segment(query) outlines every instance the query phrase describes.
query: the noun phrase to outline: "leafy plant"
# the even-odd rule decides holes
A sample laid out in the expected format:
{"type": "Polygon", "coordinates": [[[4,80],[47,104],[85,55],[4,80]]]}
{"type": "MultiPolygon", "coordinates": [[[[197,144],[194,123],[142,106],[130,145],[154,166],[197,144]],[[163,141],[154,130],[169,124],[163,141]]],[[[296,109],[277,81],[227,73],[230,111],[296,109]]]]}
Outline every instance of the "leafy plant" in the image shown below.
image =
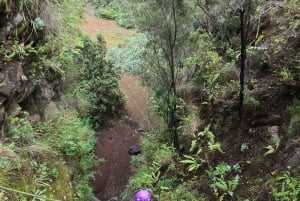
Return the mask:
{"type": "Polygon", "coordinates": [[[130,9],[130,5],[129,1],[111,0],[93,0],[93,1],[97,8],[95,14],[99,17],[116,20],[117,23],[121,26],[127,28],[131,28],[135,25],[134,24],[130,15],[131,11],[130,9]]]}
{"type": "Polygon", "coordinates": [[[264,156],[275,153],[278,148],[280,144],[280,140],[279,140],[274,143],[276,144],[269,145],[265,147],[263,147],[267,150],[264,155],[264,156]]]}
{"type": "MultiPolygon", "coordinates": [[[[70,112],[67,114],[63,114],[58,112],[52,119],[41,123],[38,128],[39,132],[47,134],[47,139],[49,144],[51,144],[53,148],[60,151],[64,156],[73,161],[72,165],[76,171],[76,176],[74,181],[76,190],[76,195],[83,200],[84,200],[92,196],[92,190],[90,186],[89,182],[93,177],[93,165],[98,162],[100,162],[96,157],[94,153],[94,149],[96,141],[95,136],[93,131],[88,123],[83,121],[70,112]]],[[[41,170],[42,175],[48,179],[51,174],[56,174],[58,173],[44,166],[41,170]]]]}
{"type": "Polygon", "coordinates": [[[104,39],[100,36],[98,36],[98,42],[96,43],[92,42],[90,39],[86,38],[83,39],[83,47],[79,47],[80,53],[76,58],[76,65],[80,67],[80,81],[78,85],[78,90],[85,93],[86,97],[93,97],[86,100],[92,100],[90,110],[88,113],[88,117],[96,127],[105,120],[107,116],[110,116],[118,113],[118,109],[122,106],[123,99],[118,88],[118,76],[116,72],[109,63],[107,63],[104,59],[106,52],[105,44],[104,39]]]}
{"type": "Polygon", "coordinates": [[[20,42],[16,40],[15,39],[13,46],[12,44],[11,49],[8,49],[5,53],[5,59],[10,61],[11,60],[15,58],[20,59],[18,60],[22,60],[24,59],[31,54],[35,54],[38,52],[32,47],[33,41],[30,43],[26,45],[25,44],[24,42],[20,42]]]}
{"type": "Polygon", "coordinates": [[[207,139],[208,150],[211,152],[215,151],[219,151],[220,153],[224,153],[221,147],[221,143],[219,142],[215,142],[215,136],[210,130],[210,125],[211,127],[210,123],[209,125],[205,127],[205,129],[197,134],[199,138],[200,137],[206,137],[207,139]]]}
{"type": "Polygon", "coordinates": [[[257,107],[261,104],[260,103],[259,101],[255,99],[255,97],[247,95],[248,96],[245,96],[243,104],[246,106],[252,106],[257,107]]]}
{"type": "Polygon", "coordinates": [[[9,127],[9,132],[12,138],[13,139],[19,144],[27,144],[33,141],[33,138],[35,134],[34,130],[28,119],[29,114],[25,112],[22,114],[25,116],[21,117],[18,117],[16,114],[19,112],[15,112],[17,113],[10,116],[9,121],[10,122],[9,127]]]}
{"type": "Polygon", "coordinates": [[[115,68],[119,69],[123,72],[127,72],[136,73],[140,71],[140,67],[144,65],[143,60],[143,55],[146,51],[146,45],[148,41],[147,35],[142,33],[137,33],[135,34],[129,38],[125,45],[125,47],[115,48],[108,50],[107,56],[107,60],[113,64],[114,64],[115,68]]]}
{"type": "Polygon", "coordinates": [[[279,73],[283,81],[285,81],[293,79],[293,77],[291,71],[287,68],[285,67],[281,69],[280,73],[279,73]]]}
{"type": "Polygon", "coordinates": [[[289,172],[286,171],[281,174],[282,175],[277,176],[271,186],[272,190],[272,194],[275,200],[278,201],[295,201],[299,200],[300,192],[300,178],[298,177],[292,177],[289,172]]]}
{"type": "Polygon", "coordinates": [[[210,125],[208,125],[205,129],[197,134],[197,139],[192,141],[189,151],[192,155],[184,155],[184,159],[179,162],[188,165],[188,171],[195,171],[199,169],[202,165],[202,164],[206,162],[208,163],[208,161],[206,161],[202,158],[207,158],[207,154],[205,157],[204,155],[208,153],[212,153],[216,151],[221,152],[219,153],[224,153],[221,148],[221,144],[219,142],[215,142],[215,138],[214,134],[210,131],[210,125]],[[202,143],[203,140],[206,140],[206,144],[202,143]]]}
{"type": "MultiPolygon", "coordinates": [[[[187,170],[189,171],[189,172],[198,170],[202,165],[202,164],[206,161],[201,158],[196,156],[183,155],[185,159],[181,160],[180,163],[187,164],[188,166],[187,170]]],[[[197,155],[201,153],[200,151],[197,155]]]]}
{"type": "Polygon", "coordinates": [[[214,170],[208,171],[209,175],[210,178],[212,182],[210,186],[211,187],[213,191],[215,196],[219,198],[221,200],[223,200],[224,196],[228,195],[231,197],[233,197],[234,192],[238,186],[240,179],[240,178],[239,174],[234,175],[230,175],[232,174],[232,172],[240,173],[240,169],[239,166],[235,166],[234,168],[229,165],[225,163],[222,163],[217,166],[214,170]]]}
{"type": "Polygon", "coordinates": [[[203,195],[199,195],[195,189],[193,187],[191,182],[187,181],[182,183],[175,188],[171,188],[168,190],[160,193],[160,201],[181,200],[184,201],[203,201],[207,200],[203,195]]]}
{"type": "Polygon", "coordinates": [[[243,152],[244,152],[249,149],[248,144],[249,143],[243,143],[240,148],[240,151],[243,152]]]}

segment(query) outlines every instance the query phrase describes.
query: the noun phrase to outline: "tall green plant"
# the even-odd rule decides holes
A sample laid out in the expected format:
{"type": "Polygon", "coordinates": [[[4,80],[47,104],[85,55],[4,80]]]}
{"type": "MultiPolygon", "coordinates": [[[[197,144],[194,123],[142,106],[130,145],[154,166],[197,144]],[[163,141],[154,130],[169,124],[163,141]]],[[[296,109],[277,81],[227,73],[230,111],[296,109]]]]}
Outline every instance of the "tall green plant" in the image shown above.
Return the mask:
{"type": "Polygon", "coordinates": [[[95,126],[99,126],[99,123],[104,122],[105,118],[117,113],[119,108],[122,107],[123,99],[118,88],[118,76],[113,66],[105,61],[104,58],[106,54],[105,42],[101,36],[97,36],[97,43],[92,42],[91,40],[86,37],[83,40],[83,46],[79,48],[80,54],[76,58],[75,64],[81,68],[79,68],[80,76],[80,81],[77,87],[79,91],[85,93],[87,97],[91,97],[92,105],[87,117],[91,119],[95,126]]]}
{"type": "MultiPolygon", "coordinates": [[[[154,85],[156,89],[163,90],[163,96],[166,107],[166,122],[168,126],[169,132],[171,135],[171,140],[175,148],[179,149],[178,135],[177,126],[178,128],[177,103],[177,80],[178,70],[183,50],[181,46],[186,38],[187,28],[183,26],[187,18],[186,5],[184,1],[180,0],[170,0],[162,1],[158,0],[152,1],[145,1],[143,2],[132,0],[137,6],[136,23],[138,27],[149,35],[149,41],[148,45],[150,50],[147,56],[151,58],[149,63],[146,69],[142,72],[149,75],[153,74],[155,76],[156,80],[154,85]]],[[[153,81],[153,78],[148,81],[153,81]]]]}
{"type": "Polygon", "coordinates": [[[235,166],[231,166],[225,163],[220,163],[214,170],[208,171],[210,177],[212,182],[210,186],[213,190],[215,196],[219,198],[220,201],[224,199],[224,196],[228,195],[231,197],[233,197],[234,192],[238,186],[240,179],[240,175],[239,177],[240,170],[238,165],[234,169],[235,166]],[[237,174],[234,176],[230,176],[231,172],[235,172],[237,174]]]}

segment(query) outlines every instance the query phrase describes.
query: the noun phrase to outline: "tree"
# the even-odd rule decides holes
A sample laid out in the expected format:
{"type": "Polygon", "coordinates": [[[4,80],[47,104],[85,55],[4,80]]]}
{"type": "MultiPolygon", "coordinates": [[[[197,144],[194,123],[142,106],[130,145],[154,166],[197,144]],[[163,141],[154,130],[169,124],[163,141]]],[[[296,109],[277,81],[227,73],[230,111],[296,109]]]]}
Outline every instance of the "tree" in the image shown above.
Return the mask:
{"type": "Polygon", "coordinates": [[[247,53],[246,51],[247,49],[247,39],[249,30],[249,26],[251,13],[251,0],[243,0],[241,6],[239,10],[240,20],[240,36],[241,42],[240,69],[240,84],[239,103],[239,114],[240,122],[242,119],[243,111],[244,97],[245,79],[244,81],[245,73],[245,65],[247,53]]]}
{"type": "Polygon", "coordinates": [[[216,42],[221,39],[218,43],[222,48],[218,47],[219,51],[221,50],[226,51],[228,47],[232,48],[233,49],[240,48],[240,73],[239,80],[240,84],[239,99],[239,116],[240,120],[242,119],[244,99],[245,83],[245,71],[247,55],[247,46],[251,24],[251,16],[255,10],[256,5],[260,3],[260,0],[231,0],[218,2],[213,0],[194,0],[195,5],[202,11],[200,16],[203,17],[199,21],[200,26],[208,33],[211,38],[217,39],[216,42]],[[239,46],[231,42],[231,40],[237,32],[237,29],[239,29],[240,38],[240,42],[239,46]],[[226,45],[225,41],[229,42],[228,46],[226,45]]]}
{"type": "Polygon", "coordinates": [[[136,23],[141,30],[148,33],[150,39],[148,45],[152,50],[147,52],[151,55],[151,66],[147,67],[147,71],[151,67],[151,71],[153,71],[157,77],[156,89],[160,89],[160,94],[164,96],[164,100],[166,104],[165,119],[168,125],[168,128],[171,135],[173,145],[177,149],[179,148],[178,135],[177,129],[178,125],[177,107],[178,103],[177,90],[177,85],[176,83],[178,71],[183,52],[182,43],[186,37],[187,29],[184,27],[186,23],[182,23],[186,18],[186,12],[184,0],[151,0],[140,3],[136,2],[138,10],[137,11],[137,19],[136,23]]]}

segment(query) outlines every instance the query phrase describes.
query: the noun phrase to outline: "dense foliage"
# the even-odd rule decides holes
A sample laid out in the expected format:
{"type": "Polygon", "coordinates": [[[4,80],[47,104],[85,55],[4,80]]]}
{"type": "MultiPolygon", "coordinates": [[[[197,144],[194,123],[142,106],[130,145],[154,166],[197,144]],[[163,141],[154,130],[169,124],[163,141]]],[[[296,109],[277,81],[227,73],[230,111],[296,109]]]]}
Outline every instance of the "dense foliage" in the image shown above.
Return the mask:
{"type": "MultiPolygon", "coordinates": [[[[7,27],[12,30],[6,33],[1,30],[0,35],[6,37],[0,39],[0,58],[4,72],[11,67],[18,67],[7,71],[11,77],[15,71],[19,80],[11,80],[5,79],[1,81],[1,87],[7,85],[20,86],[12,82],[21,82],[22,91],[15,90],[15,95],[10,97],[9,101],[1,102],[1,110],[6,115],[1,120],[2,134],[0,140],[0,200],[87,200],[94,196],[89,182],[94,178],[93,166],[101,161],[94,154],[96,140],[94,128],[103,123],[108,114],[115,113],[122,103],[122,98],[119,92],[117,82],[118,75],[104,59],[106,51],[104,42],[100,37],[97,44],[79,34],[77,27],[86,6],[86,2],[79,0],[51,1],[13,1],[0,1],[0,24],[4,31],[7,27]],[[20,23],[15,21],[20,19],[20,23]]],[[[1,88],[1,93],[6,90],[1,88]]]]}
{"type": "Polygon", "coordinates": [[[138,170],[130,180],[122,196],[122,200],[131,200],[135,191],[140,188],[151,189],[155,198],[161,201],[180,200],[197,201],[217,200],[296,201],[300,199],[300,161],[299,157],[300,105],[299,98],[300,70],[300,4],[299,0],[282,1],[252,0],[153,0],[149,1],[127,0],[92,0],[97,16],[117,20],[122,26],[135,28],[137,33],[127,43],[109,51],[107,55],[103,38],[99,36],[95,42],[80,34],[76,28],[86,6],[86,1],[78,0],[49,1],[27,0],[14,1],[2,0],[0,4],[0,43],[1,77],[7,78],[0,82],[1,119],[0,158],[0,200],[88,200],[94,196],[89,181],[93,178],[93,166],[100,161],[94,154],[96,139],[94,128],[100,127],[111,116],[116,115],[124,102],[118,88],[118,77],[116,69],[137,74],[152,91],[152,109],[164,119],[153,132],[141,137],[142,155],[132,156],[132,165],[138,170]],[[10,76],[15,72],[17,80],[15,86],[26,86],[26,90],[4,90],[6,85],[13,86],[10,76]],[[243,101],[239,102],[239,89],[243,90],[243,101]],[[243,106],[243,116],[238,117],[238,110],[243,106]],[[240,66],[246,69],[240,74],[240,66]]]}
{"type": "Polygon", "coordinates": [[[83,46],[78,49],[80,53],[75,57],[75,65],[78,65],[79,71],[78,77],[79,81],[71,96],[71,98],[75,99],[79,97],[89,103],[90,107],[81,107],[85,104],[76,103],[77,109],[81,117],[90,119],[95,127],[99,127],[102,122],[103,124],[107,118],[118,114],[120,107],[122,107],[123,101],[118,88],[118,77],[115,68],[110,64],[104,60],[106,54],[106,50],[105,43],[100,35],[99,37],[98,35],[97,42],[93,42],[86,37],[83,40],[83,46]]]}
{"type": "MultiPolygon", "coordinates": [[[[179,142],[179,149],[175,151],[172,145],[174,136],[167,130],[161,129],[141,140],[144,152],[142,156],[133,157],[132,162],[139,170],[130,181],[124,195],[124,200],[129,200],[136,189],[143,188],[151,189],[158,200],[299,200],[299,159],[297,152],[299,136],[295,136],[299,127],[299,116],[297,112],[299,93],[299,44],[299,1],[278,1],[250,0],[208,1],[204,0],[178,1],[143,1],[127,0],[123,11],[113,10],[117,12],[126,12],[127,7],[136,29],[145,36],[142,42],[135,36],[136,43],[131,41],[131,45],[112,51],[110,55],[117,66],[139,75],[153,91],[152,106],[164,119],[168,126],[168,114],[172,108],[167,106],[173,101],[175,107],[179,142]],[[168,70],[174,61],[176,92],[169,93],[173,75],[168,70]],[[136,55],[133,63],[116,59],[130,54],[136,55]],[[239,105],[240,87],[244,87],[243,96],[242,105],[239,105]],[[243,115],[240,120],[238,115],[239,107],[244,107],[243,115]],[[245,68],[244,73],[240,74],[241,62],[245,68]],[[241,54],[242,43],[244,43],[245,52],[241,54]],[[174,15],[171,5],[178,9],[174,15]],[[242,74],[245,80],[239,80],[242,74]],[[177,47],[173,52],[172,47],[177,47]]],[[[104,8],[109,11],[110,5],[118,4],[118,1],[106,1],[104,8]]]]}

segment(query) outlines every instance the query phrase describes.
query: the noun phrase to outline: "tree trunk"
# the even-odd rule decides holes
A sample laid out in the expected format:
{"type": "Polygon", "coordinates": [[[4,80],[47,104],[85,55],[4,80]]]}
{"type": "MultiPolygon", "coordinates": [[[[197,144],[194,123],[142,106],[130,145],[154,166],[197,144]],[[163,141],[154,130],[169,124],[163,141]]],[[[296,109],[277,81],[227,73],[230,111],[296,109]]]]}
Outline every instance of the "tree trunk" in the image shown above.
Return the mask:
{"type": "MultiPolygon", "coordinates": [[[[174,30],[173,34],[171,30],[170,29],[171,33],[170,36],[174,36],[169,38],[170,46],[170,60],[169,65],[171,73],[171,81],[172,99],[177,99],[176,82],[176,77],[175,72],[176,68],[174,62],[174,56],[175,46],[177,38],[177,26],[176,11],[175,0],[173,0],[172,3],[172,17],[174,29],[174,30]]],[[[173,145],[178,151],[179,149],[178,135],[177,126],[177,100],[172,100],[171,103],[171,129],[173,140],[173,145]]]]}
{"type": "Polygon", "coordinates": [[[245,14],[245,10],[243,8],[240,12],[240,22],[241,32],[240,36],[241,42],[241,48],[240,67],[240,85],[239,104],[239,117],[240,121],[242,121],[243,113],[244,92],[245,84],[244,78],[245,74],[245,69],[246,51],[246,39],[244,18],[245,14]]]}

